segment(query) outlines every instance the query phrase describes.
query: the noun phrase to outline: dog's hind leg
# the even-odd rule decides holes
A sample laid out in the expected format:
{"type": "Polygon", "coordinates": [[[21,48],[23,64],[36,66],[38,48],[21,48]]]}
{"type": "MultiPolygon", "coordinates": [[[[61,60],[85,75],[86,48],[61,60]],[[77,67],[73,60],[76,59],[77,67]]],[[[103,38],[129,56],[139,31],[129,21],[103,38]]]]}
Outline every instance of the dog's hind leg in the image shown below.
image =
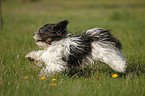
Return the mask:
{"type": "Polygon", "coordinates": [[[126,60],[123,56],[121,52],[119,50],[115,49],[112,47],[111,46],[107,47],[102,45],[97,42],[96,43],[92,43],[92,57],[95,61],[99,61],[103,62],[107,64],[114,70],[118,72],[125,72],[126,66],[126,60]]]}

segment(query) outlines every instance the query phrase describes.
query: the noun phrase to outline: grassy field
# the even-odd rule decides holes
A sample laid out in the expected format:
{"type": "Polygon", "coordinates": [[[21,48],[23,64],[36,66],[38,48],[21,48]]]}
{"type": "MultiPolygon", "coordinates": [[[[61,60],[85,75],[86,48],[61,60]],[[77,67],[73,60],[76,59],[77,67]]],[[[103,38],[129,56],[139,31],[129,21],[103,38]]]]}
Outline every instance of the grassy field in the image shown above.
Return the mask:
{"type": "Polygon", "coordinates": [[[3,28],[0,32],[0,95],[3,96],[145,96],[145,1],[143,0],[83,0],[40,0],[36,2],[24,3],[20,1],[16,0],[5,0],[2,5],[3,28]],[[127,60],[127,64],[128,68],[125,74],[117,73],[119,77],[115,79],[110,76],[116,72],[111,69],[106,65],[99,62],[97,65],[91,66],[85,66],[85,69],[76,72],[70,76],[69,72],[65,72],[51,76],[46,77],[43,81],[40,76],[38,76],[40,69],[31,62],[30,62],[25,59],[25,55],[30,51],[39,49],[35,43],[32,36],[34,32],[36,32],[38,27],[46,23],[55,23],[65,19],[69,20],[68,30],[74,33],[79,33],[91,28],[96,27],[101,27],[107,29],[111,29],[113,35],[119,39],[122,43],[123,47],[123,54],[127,60]],[[54,82],[58,85],[55,86],[51,86],[53,77],[57,80],[54,82]],[[24,77],[28,76],[28,78],[24,77]]]}

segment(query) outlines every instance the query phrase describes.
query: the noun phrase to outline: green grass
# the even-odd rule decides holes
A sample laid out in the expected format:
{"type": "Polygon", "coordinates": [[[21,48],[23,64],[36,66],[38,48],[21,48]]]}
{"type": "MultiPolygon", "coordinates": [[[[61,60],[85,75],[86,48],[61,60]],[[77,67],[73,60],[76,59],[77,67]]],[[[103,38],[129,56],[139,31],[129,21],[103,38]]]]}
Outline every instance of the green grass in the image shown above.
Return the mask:
{"type": "Polygon", "coordinates": [[[119,0],[121,1],[113,0],[56,0],[40,0],[36,2],[27,3],[23,3],[18,0],[6,0],[2,5],[3,28],[0,32],[0,95],[3,96],[55,96],[122,96],[145,96],[145,38],[144,40],[145,32],[145,0],[119,0]],[[64,72],[53,76],[49,76],[44,80],[39,80],[42,78],[38,76],[40,69],[34,63],[30,62],[25,59],[25,55],[30,51],[39,49],[36,45],[32,36],[34,32],[36,32],[38,27],[46,23],[55,23],[65,19],[69,20],[68,30],[74,33],[79,33],[91,28],[96,27],[102,27],[106,29],[111,29],[113,35],[119,39],[122,43],[123,47],[123,53],[127,59],[127,69],[126,74],[118,73],[119,77],[115,79],[110,76],[115,73],[117,73],[106,65],[99,62],[97,65],[91,66],[85,66],[85,69],[83,71],[82,69],[68,73],[69,72],[64,72]],[[58,79],[56,81],[57,86],[51,86],[52,81],[50,81],[54,78],[58,79]],[[24,77],[29,75],[29,78],[25,80],[24,77]]]}

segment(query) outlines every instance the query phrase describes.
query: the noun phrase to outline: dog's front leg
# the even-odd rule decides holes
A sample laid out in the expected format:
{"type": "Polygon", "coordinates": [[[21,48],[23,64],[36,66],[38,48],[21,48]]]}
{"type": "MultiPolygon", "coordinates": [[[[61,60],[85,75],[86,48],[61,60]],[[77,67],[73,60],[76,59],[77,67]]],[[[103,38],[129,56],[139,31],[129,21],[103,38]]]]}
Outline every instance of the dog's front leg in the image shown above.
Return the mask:
{"type": "Polygon", "coordinates": [[[33,51],[28,53],[25,57],[27,60],[32,61],[38,61],[42,58],[40,58],[44,50],[41,50],[37,51],[33,51]]]}

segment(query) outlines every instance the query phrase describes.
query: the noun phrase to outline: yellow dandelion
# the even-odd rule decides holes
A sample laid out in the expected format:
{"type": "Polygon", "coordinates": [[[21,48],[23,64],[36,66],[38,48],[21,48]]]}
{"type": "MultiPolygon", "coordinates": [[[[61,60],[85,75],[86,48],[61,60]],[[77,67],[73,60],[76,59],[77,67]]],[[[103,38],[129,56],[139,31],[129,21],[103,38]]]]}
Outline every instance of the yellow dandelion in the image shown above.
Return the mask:
{"type": "Polygon", "coordinates": [[[52,79],[52,81],[56,81],[56,79],[52,79]]]}
{"type": "Polygon", "coordinates": [[[56,86],[57,84],[56,83],[52,83],[51,86],[56,86]]]}
{"type": "Polygon", "coordinates": [[[112,76],[113,78],[117,78],[118,76],[118,74],[113,74],[112,76]]]}
{"type": "Polygon", "coordinates": [[[42,75],[41,80],[43,80],[47,77],[43,76],[42,75]]]}
{"type": "Polygon", "coordinates": [[[24,79],[28,79],[28,75],[27,77],[26,75],[24,79]]]}

